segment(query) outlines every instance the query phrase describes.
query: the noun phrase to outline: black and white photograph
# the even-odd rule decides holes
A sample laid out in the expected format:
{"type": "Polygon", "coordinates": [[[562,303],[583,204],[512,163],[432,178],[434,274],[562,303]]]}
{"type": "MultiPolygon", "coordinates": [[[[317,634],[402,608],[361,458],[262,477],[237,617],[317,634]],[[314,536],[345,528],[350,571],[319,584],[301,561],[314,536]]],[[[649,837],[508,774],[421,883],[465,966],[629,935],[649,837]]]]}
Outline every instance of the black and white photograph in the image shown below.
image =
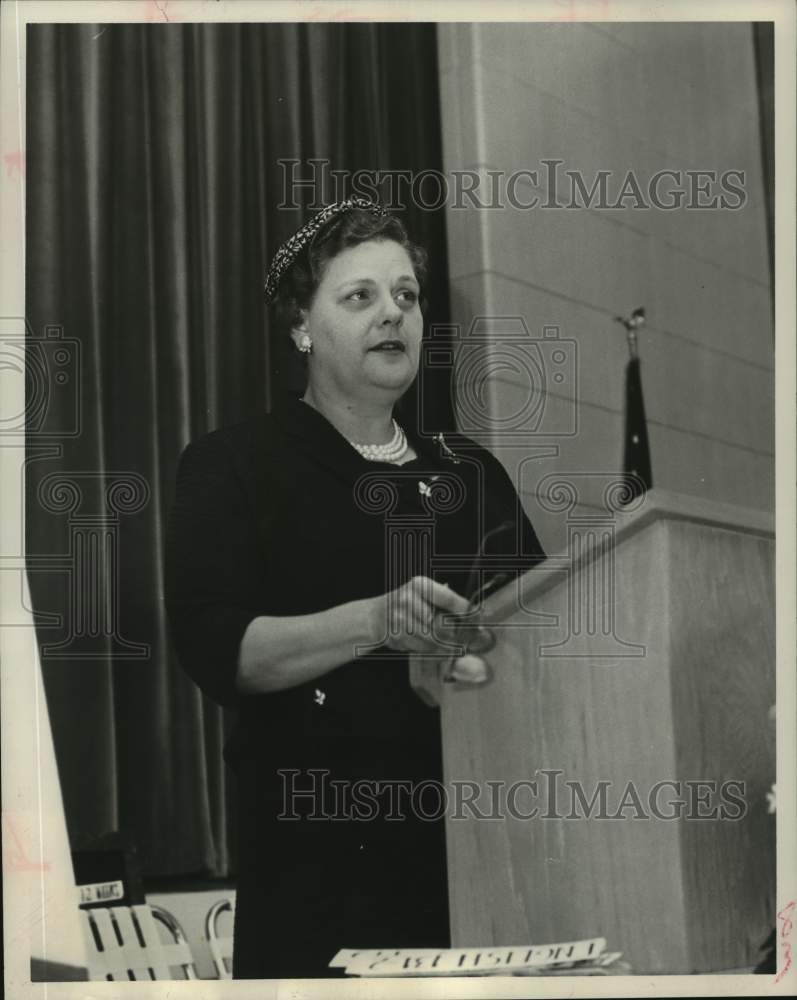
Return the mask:
{"type": "Polygon", "coordinates": [[[433,997],[792,995],[797,985],[795,786],[795,509],[794,158],[795,6],[781,1],[647,5],[619,0],[468,3],[211,0],[9,0],[1,6],[0,396],[3,926],[6,994],[11,998],[152,996],[433,997]]]}

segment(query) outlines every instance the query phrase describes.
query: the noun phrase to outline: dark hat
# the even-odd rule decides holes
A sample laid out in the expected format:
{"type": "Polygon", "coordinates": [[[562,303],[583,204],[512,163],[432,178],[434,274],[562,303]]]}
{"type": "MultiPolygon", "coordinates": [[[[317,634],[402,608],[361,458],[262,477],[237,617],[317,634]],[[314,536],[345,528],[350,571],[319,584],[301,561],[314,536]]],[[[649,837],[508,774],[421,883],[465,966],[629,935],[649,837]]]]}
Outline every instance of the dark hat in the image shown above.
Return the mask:
{"type": "Polygon", "coordinates": [[[265,298],[267,303],[271,303],[276,296],[281,279],[305,247],[311,244],[320,232],[334,220],[347,212],[357,209],[367,211],[376,215],[387,216],[387,212],[380,204],[361,197],[353,197],[327,206],[315,215],[278,248],[270,264],[265,281],[265,298]]]}

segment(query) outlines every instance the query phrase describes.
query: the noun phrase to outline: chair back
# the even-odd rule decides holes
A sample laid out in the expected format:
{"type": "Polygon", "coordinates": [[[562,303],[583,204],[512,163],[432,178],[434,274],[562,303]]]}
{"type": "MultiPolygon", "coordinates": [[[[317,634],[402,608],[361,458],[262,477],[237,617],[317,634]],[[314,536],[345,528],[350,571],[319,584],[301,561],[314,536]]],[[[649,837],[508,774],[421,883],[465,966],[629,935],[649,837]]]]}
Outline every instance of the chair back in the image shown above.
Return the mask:
{"type": "Polygon", "coordinates": [[[219,936],[219,920],[222,914],[233,912],[233,906],[230,899],[223,899],[212,905],[208,912],[205,922],[205,935],[217,973],[219,979],[232,979],[233,934],[219,936]]]}
{"type": "Polygon", "coordinates": [[[89,980],[136,981],[186,979],[191,980],[197,978],[193,955],[180,925],[169,912],[160,907],[147,904],[136,904],[131,906],[99,907],[81,910],[87,944],[89,972],[89,980]],[[164,942],[158,924],[165,928],[169,940],[164,942]]]}

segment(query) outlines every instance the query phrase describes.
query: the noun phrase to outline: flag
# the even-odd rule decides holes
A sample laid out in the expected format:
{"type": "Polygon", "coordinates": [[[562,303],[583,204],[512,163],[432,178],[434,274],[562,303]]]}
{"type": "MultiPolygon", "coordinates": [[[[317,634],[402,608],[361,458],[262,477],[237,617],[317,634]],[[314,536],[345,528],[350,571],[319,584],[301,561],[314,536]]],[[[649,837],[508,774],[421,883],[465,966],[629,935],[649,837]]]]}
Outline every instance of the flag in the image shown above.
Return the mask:
{"type": "Polygon", "coordinates": [[[640,360],[635,354],[629,360],[626,367],[625,392],[625,439],[623,472],[628,491],[626,503],[643,494],[653,486],[650,452],[641,377],[640,360]]]}
{"type": "Polygon", "coordinates": [[[615,320],[623,325],[626,331],[630,357],[626,367],[625,390],[625,432],[623,474],[626,491],[623,502],[627,504],[646,493],[653,485],[650,454],[642,385],[640,363],[637,351],[637,332],[646,322],[646,313],[642,306],[632,312],[630,317],[615,316],[615,320]]]}

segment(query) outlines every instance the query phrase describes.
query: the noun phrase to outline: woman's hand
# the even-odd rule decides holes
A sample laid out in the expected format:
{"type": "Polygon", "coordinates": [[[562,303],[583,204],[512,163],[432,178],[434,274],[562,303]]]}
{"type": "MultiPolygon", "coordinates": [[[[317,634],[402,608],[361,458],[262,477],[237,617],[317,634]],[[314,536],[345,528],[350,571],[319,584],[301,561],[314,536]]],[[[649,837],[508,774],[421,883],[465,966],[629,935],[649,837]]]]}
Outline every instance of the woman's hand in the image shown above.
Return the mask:
{"type": "Polygon", "coordinates": [[[382,645],[395,650],[412,653],[437,653],[441,656],[450,651],[454,640],[455,626],[442,624],[444,617],[451,614],[460,615],[467,613],[469,602],[445,585],[423,576],[416,576],[400,587],[376,598],[377,631],[382,636],[382,645]]]}
{"type": "Polygon", "coordinates": [[[445,585],[423,576],[416,576],[402,586],[378,599],[378,612],[383,635],[388,635],[382,644],[392,649],[413,653],[431,653],[450,658],[445,667],[445,679],[465,683],[484,683],[488,678],[488,669],[484,659],[467,653],[450,660],[452,648],[462,642],[457,637],[455,624],[444,624],[444,618],[449,615],[464,615],[470,608],[469,602],[445,585]]]}

